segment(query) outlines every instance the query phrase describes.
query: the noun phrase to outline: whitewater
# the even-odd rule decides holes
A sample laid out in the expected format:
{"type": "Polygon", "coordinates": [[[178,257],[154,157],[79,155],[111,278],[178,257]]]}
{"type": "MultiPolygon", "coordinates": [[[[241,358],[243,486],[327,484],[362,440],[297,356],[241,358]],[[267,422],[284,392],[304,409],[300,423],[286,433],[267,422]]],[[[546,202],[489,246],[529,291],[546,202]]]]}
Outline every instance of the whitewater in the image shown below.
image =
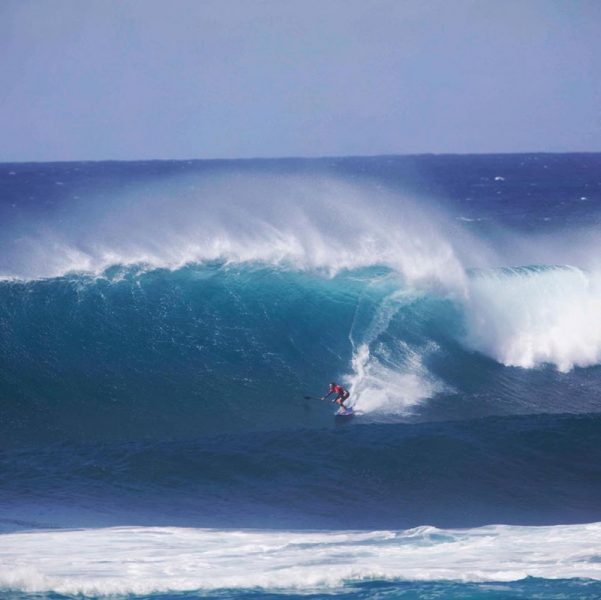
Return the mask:
{"type": "Polygon", "coordinates": [[[601,206],[601,154],[517,155],[25,164],[0,164],[0,589],[6,598],[137,597],[151,598],[250,597],[333,594],[351,598],[452,595],[463,598],[598,597],[601,507],[601,394],[601,264],[598,253],[601,206]],[[335,421],[332,405],[318,400],[333,379],[348,387],[357,416],[346,424],[335,421]]]}
{"type": "Polygon", "coordinates": [[[261,588],[292,593],[343,589],[345,585],[367,581],[432,581],[511,582],[529,577],[552,579],[601,579],[599,556],[600,524],[535,528],[492,526],[471,530],[441,530],[428,526],[400,532],[389,531],[361,532],[220,531],[177,528],[123,528],[11,534],[3,538],[10,551],[2,550],[0,556],[7,570],[0,578],[0,584],[6,588],[36,592],[51,590],[61,594],[99,595],[197,590],[225,590],[261,588]],[[35,557],[43,553],[44,560],[35,557]]]}

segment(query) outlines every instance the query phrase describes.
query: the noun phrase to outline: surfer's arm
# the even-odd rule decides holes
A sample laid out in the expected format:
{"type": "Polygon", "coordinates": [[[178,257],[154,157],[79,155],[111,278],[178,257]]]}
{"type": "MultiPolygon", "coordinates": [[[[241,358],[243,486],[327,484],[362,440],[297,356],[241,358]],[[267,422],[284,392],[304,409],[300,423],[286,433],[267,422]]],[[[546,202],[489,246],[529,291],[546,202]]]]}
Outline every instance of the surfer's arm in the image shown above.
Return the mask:
{"type": "Polygon", "coordinates": [[[323,400],[325,400],[335,392],[330,391],[330,392],[326,394],[328,395],[323,396],[322,399],[323,400]]]}

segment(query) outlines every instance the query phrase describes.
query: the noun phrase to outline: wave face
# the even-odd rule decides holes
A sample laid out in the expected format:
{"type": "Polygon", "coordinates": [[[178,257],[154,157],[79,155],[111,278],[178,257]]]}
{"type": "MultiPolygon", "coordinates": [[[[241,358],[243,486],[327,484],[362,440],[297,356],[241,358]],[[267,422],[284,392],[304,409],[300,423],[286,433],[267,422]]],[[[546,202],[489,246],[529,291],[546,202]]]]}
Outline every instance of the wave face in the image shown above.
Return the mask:
{"type": "Polygon", "coordinates": [[[598,347],[594,290],[588,289],[585,274],[575,269],[528,270],[470,275],[468,281],[469,298],[464,301],[413,289],[388,268],[355,270],[333,277],[260,265],[231,266],[216,264],[170,270],[114,268],[97,277],[74,275],[49,280],[0,283],[1,376],[0,391],[4,399],[1,430],[4,443],[187,438],[206,433],[322,426],[331,418],[327,403],[303,399],[306,394],[324,394],[327,381],[341,377],[351,388],[355,408],[366,422],[385,422],[442,417],[524,413],[595,410],[596,395],[591,395],[591,372],[561,373],[572,359],[595,364],[598,347]],[[555,359],[559,370],[507,370],[498,363],[529,367],[555,359]],[[529,307],[524,314],[517,309],[518,297],[529,307]],[[579,308],[574,308],[574,296],[580,296],[579,308]]]}
{"type": "MultiPolygon", "coordinates": [[[[22,598],[114,593],[169,598],[200,588],[207,594],[257,594],[230,579],[204,586],[176,571],[167,537],[182,557],[184,537],[212,545],[210,529],[220,528],[216,565],[228,560],[237,534],[225,529],[262,528],[241,553],[252,562],[254,546],[306,544],[291,533],[322,529],[317,544],[355,555],[359,544],[383,569],[346,563],[344,571],[314,568],[314,580],[282,563],[292,589],[301,580],[354,597],[451,594],[481,598],[484,588],[436,587],[440,571],[396,568],[392,558],[409,546],[421,562],[464,535],[467,554],[444,565],[449,580],[511,582],[513,597],[543,597],[550,576],[564,576],[563,595],[582,598],[584,586],[597,577],[597,555],[576,556],[572,548],[549,548],[548,560],[567,567],[558,575],[528,561],[519,564],[512,543],[544,544],[544,536],[598,535],[598,527],[575,524],[600,521],[601,269],[598,256],[601,197],[601,154],[288,160],[0,165],[0,528],[10,548],[1,558],[17,561],[30,543],[44,549],[40,557],[53,563],[43,528],[88,528],[81,533],[57,532],[63,546],[102,542],[102,554],[111,555],[124,535],[133,540],[132,560],[141,564],[155,554],[148,540],[167,540],[158,557],[164,575],[144,586],[115,571],[109,585],[83,557],[80,569],[53,577],[32,561],[0,582],[3,593],[22,598]],[[318,400],[333,379],[349,387],[356,416],[348,422],[335,421],[333,405],[318,400]],[[498,543],[497,570],[474,559],[483,539],[498,543]],[[508,529],[453,531],[506,522],[508,529]],[[424,587],[403,588],[398,579],[408,578],[424,587]],[[550,527],[544,534],[526,527],[550,527]]],[[[285,593],[272,584],[272,574],[257,568],[253,573],[275,597],[285,593]]]]}

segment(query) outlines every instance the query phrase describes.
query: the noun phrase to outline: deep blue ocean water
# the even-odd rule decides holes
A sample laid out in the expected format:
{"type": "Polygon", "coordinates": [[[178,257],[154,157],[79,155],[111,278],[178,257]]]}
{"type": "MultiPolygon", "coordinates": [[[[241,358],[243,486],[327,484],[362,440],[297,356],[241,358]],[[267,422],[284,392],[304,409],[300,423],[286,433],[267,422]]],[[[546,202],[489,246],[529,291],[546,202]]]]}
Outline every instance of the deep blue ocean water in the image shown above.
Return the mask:
{"type": "Polygon", "coordinates": [[[220,161],[161,161],[0,165],[0,597],[15,600],[111,597],[162,600],[198,598],[601,598],[601,153],[220,161]],[[318,400],[333,379],[349,387],[356,417],[336,420],[333,404],[318,400]]]}

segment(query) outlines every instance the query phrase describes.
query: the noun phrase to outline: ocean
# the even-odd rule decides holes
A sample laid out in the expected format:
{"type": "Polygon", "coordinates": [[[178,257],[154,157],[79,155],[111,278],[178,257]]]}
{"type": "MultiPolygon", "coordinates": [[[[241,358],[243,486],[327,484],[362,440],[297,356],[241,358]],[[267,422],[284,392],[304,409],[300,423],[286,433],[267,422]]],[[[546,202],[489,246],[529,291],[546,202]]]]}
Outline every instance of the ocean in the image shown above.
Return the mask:
{"type": "Polygon", "coordinates": [[[0,596],[3,600],[256,598],[405,599],[601,598],[601,154],[399,155],[393,157],[0,164],[0,596]],[[354,418],[335,418],[335,404],[320,400],[333,380],[350,389],[354,418]]]}

